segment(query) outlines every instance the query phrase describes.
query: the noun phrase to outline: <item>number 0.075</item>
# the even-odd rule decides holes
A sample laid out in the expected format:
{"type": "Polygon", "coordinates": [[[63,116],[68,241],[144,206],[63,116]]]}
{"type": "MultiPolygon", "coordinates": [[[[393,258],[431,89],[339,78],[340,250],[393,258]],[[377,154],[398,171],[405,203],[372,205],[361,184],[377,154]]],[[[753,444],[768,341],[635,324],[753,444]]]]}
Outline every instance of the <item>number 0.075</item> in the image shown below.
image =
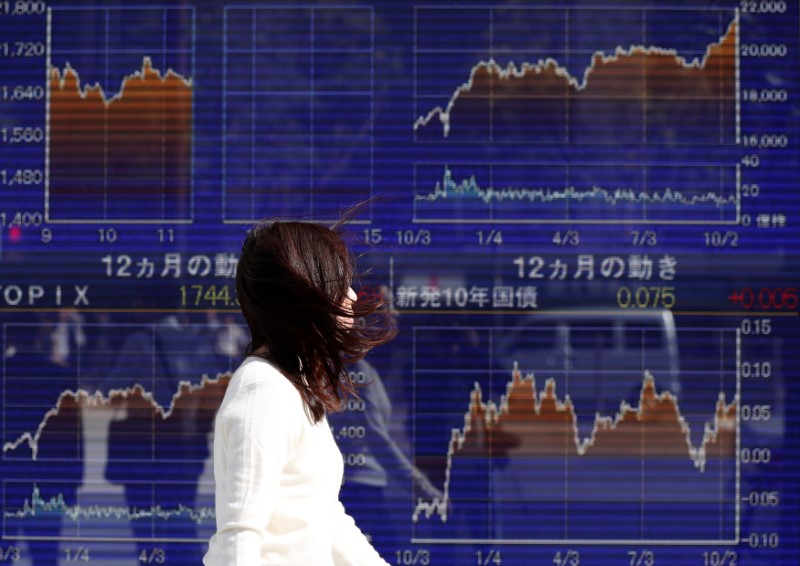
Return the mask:
{"type": "Polygon", "coordinates": [[[660,287],[656,286],[644,287],[631,288],[625,287],[620,287],[617,292],[616,297],[618,306],[623,309],[632,308],[663,308],[670,309],[674,307],[676,302],[675,288],[670,286],[660,287]]]}

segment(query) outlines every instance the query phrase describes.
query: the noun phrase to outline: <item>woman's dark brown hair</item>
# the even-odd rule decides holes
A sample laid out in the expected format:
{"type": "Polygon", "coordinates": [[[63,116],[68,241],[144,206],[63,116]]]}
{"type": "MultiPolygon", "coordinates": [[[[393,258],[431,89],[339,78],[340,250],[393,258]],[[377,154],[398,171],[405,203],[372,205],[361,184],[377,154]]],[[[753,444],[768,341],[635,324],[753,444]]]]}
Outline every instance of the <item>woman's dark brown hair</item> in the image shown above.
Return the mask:
{"type": "Polygon", "coordinates": [[[371,293],[355,302],[351,312],[344,308],[344,301],[355,276],[355,261],[339,232],[343,222],[331,228],[320,224],[280,220],[260,222],[250,230],[243,245],[236,276],[237,297],[252,337],[245,354],[262,357],[274,363],[297,388],[315,422],[320,421],[326,413],[340,409],[343,395],[354,393],[355,387],[345,370],[345,365],[363,358],[373,347],[387,342],[396,335],[396,330],[383,299],[371,293]],[[340,324],[337,317],[353,317],[352,329],[340,324]]]}

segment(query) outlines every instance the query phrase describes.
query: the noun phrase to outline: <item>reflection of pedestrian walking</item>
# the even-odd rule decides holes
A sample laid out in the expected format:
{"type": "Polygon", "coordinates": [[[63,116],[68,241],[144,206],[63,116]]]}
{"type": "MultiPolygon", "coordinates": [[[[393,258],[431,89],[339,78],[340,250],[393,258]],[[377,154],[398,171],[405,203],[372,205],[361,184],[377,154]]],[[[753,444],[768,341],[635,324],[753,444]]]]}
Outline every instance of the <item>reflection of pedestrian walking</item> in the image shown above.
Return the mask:
{"type": "MultiPolygon", "coordinates": [[[[0,406],[12,409],[5,417],[7,431],[13,430],[15,435],[37,432],[46,411],[42,406],[55,403],[64,392],[76,390],[78,376],[73,363],[75,351],[86,341],[81,328],[81,318],[75,312],[61,311],[56,320],[42,320],[39,325],[18,325],[7,339],[5,355],[5,379],[0,396],[0,406]]],[[[79,405],[68,400],[61,404],[58,414],[50,417],[36,443],[36,458],[27,443],[0,458],[0,476],[3,480],[3,511],[21,511],[26,503],[33,504],[33,494],[36,489],[39,499],[48,502],[61,499],[66,507],[77,504],[77,492],[83,476],[84,454],[82,416],[79,405]]],[[[15,523],[23,537],[28,538],[28,548],[33,566],[56,566],[59,562],[58,539],[62,534],[62,516],[45,517],[27,516],[19,521],[4,520],[5,535],[12,535],[15,523]]]]}
{"type": "Polygon", "coordinates": [[[390,428],[392,408],[391,401],[379,374],[374,367],[363,359],[352,366],[351,371],[355,373],[358,381],[368,384],[358,391],[363,405],[357,403],[349,410],[329,415],[328,419],[345,460],[349,454],[354,465],[346,465],[344,481],[340,496],[346,510],[358,523],[370,526],[368,534],[372,537],[373,544],[389,543],[409,536],[401,530],[405,528],[410,511],[407,507],[408,501],[421,497],[426,499],[441,498],[441,494],[426,477],[409,459],[391,435],[390,428]],[[393,505],[386,489],[391,486],[402,491],[413,491],[413,497],[396,499],[393,505]],[[400,523],[394,525],[390,517],[402,518],[400,523]]]}
{"type": "MultiPolygon", "coordinates": [[[[197,385],[205,374],[214,375],[228,366],[227,360],[213,353],[217,334],[182,325],[173,316],[153,326],[153,331],[135,332],[126,339],[111,375],[110,388],[130,389],[131,393],[123,400],[116,397],[121,418],[112,421],[109,429],[106,479],[123,486],[127,505],[133,514],[130,525],[138,546],[137,555],[153,547],[152,539],[171,540],[158,543],[170,564],[200,564],[202,559],[202,545],[185,543],[198,540],[198,522],[192,515],[195,510],[199,479],[208,455],[208,435],[213,424],[214,412],[200,405],[201,396],[190,396],[174,399],[182,381],[197,385]],[[161,406],[166,415],[158,411],[156,403],[161,406]],[[136,383],[142,387],[131,390],[136,383]]],[[[202,402],[216,408],[218,400],[202,402]]]]}

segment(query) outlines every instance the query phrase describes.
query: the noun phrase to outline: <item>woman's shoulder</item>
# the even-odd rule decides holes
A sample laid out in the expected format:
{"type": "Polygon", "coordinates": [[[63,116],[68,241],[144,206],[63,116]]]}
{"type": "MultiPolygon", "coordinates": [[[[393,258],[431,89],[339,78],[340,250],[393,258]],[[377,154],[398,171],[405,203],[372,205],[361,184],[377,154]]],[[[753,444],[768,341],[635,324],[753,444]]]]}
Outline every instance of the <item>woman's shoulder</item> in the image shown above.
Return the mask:
{"type": "Polygon", "coordinates": [[[248,435],[253,435],[260,438],[263,434],[274,435],[276,430],[282,430],[288,437],[297,438],[302,432],[303,401],[299,393],[288,379],[274,366],[265,360],[253,356],[244,360],[234,373],[217,415],[217,425],[224,438],[228,431],[237,430],[246,430],[248,435]]]}
{"type": "Polygon", "coordinates": [[[244,360],[233,374],[226,396],[231,401],[248,397],[264,397],[273,402],[289,402],[302,400],[299,393],[294,386],[279,369],[264,359],[254,356],[250,356],[244,360]]]}
{"type": "Polygon", "coordinates": [[[257,356],[249,356],[243,360],[234,373],[234,378],[239,377],[242,386],[249,386],[254,384],[271,383],[278,383],[289,382],[277,367],[267,360],[257,356]]]}

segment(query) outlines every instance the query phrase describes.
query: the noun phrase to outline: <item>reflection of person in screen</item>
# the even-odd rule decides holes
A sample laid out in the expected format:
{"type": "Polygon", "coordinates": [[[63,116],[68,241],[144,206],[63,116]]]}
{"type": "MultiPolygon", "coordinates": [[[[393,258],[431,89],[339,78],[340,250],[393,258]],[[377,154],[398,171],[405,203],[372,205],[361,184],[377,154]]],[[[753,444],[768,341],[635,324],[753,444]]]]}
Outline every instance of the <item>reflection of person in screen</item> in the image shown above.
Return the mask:
{"type": "Polygon", "coordinates": [[[228,361],[213,350],[217,333],[183,324],[176,316],[169,316],[145,328],[137,327],[124,341],[106,385],[124,389],[138,384],[142,386],[125,397],[115,396],[115,406],[124,416],[111,422],[108,435],[108,460],[104,476],[109,481],[123,486],[127,506],[133,512],[130,525],[137,542],[137,556],[151,555],[155,538],[169,563],[198,564],[203,554],[200,545],[181,542],[198,540],[198,523],[187,514],[196,507],[199,478],[208,455],[207,437],[213,422],[213,412],[203,407],[201,396],[187,396],[170,405],[182,382],[196,384],[206,372],[213,373],[225,369],[228,361]],[[160,403],[169,416],[157,412],[154,402],[160,403]],[[146,398],[145,389],[154,399],[146,398]]]}
{"type": "MultiPolygon", "coordinates": [[[[34,431],[43,423],[40,404],[53,402],[65,392],[75,390],[78,379],[76,352],[85,347],[86,339],[82,326],[82,317],[75,311],[61,310],[56,317],[42,316],[36,325],[18,326],[7,338],[3,361],[5,379],[0,390],[0,406],[11,408],[3,418],[9,430],[34,431]]],[[[66,396],[55,413],[49,415],[36,443],[36,458],[27,443],[10,452],[0,454],[0,474],[4,511],[19,512],[29,506],[37,507],[59,501],[63,506],[76,506],[84,469],[84,443],[82,409],[71,396],[66,396]]],[[[10,542],[17,533],[27,541],[32,566],[56,566],[59,562],[59,538],[62,534],[62,519],[57,508],[51,513],[28,513],[25,518],[8,517],[3,520],[3,534],[10,542]]],[[[14,562],[9,543],[7,557],[9,563],[14,562]]],[[[3,562],[4,545],[0,543],[0,562],[3,562]]]]}
{"type": "Polygon", "coordinates": [[[344,370],[344,363],[362,358],[372,347],[387,342],[394,334],[394,325],[378,314],[382,300],[358,301],[351,285],[354,263],[337,229],[310,223],[280,222],[258,224],[250,231],[243,246],[237,270],[237,294],[251,337],[246,358],[234,374],[216,418],[214,444],[217,528],[204,560],[207,566],[226,566],[270,564],[329,566],[341,564],[386,565],[337,499],[343,475],[343,461],[326,419],[326,413],[340,409],[343,394],[352,393],[355,387],[344,370]]]}
{"type": "Polygon", "coordinates": [[[402,513],[408,515],[407,508],[392,508],[388,500],[387,488],[391,482],[399,489],[413,489],[414,496],[427,499],[442,498],[441,492],[435,488],[421,470],[414,466],[392,436],[390,430],[392,404],[378,371],[365,360],[359,360],[350,369],[365,386],[358,392],[363,405],[358,405],[357,410],[347,410],[331,415],[329,420],[342,453],[364,457],[357,464],[345,467],[345,480],[340,497],[348,512],[359,523],[368,524],[372,542],[389,543],[403,534],[390,518],[402,513]]]}

